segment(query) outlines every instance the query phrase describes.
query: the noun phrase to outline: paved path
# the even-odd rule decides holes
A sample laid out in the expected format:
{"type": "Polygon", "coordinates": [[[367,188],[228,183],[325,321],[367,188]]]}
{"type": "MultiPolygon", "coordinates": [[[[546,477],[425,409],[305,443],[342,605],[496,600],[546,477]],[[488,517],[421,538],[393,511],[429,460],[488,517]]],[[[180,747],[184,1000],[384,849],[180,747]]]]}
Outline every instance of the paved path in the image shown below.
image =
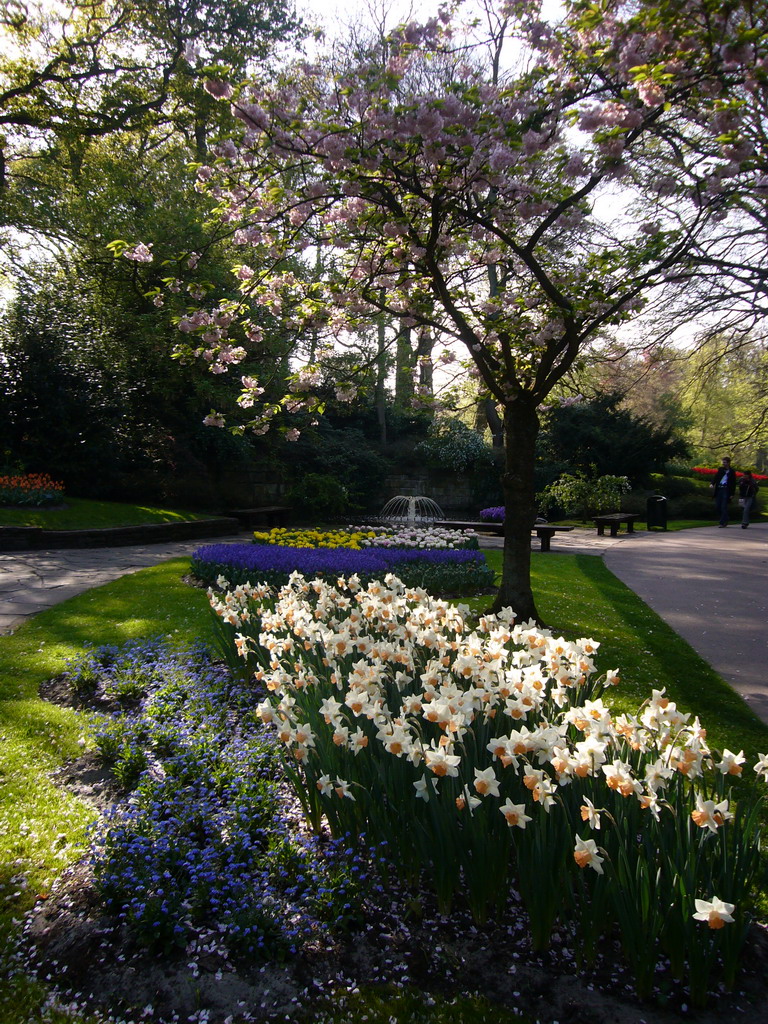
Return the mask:
{"type": "MultiPolygon", "coordinates": [[[[768,522],[742,530],[735,525],[721,531],[714,527],[668,533],[645,532],[604,539],[587,530],[557,535],[553,541],[553,551],[602,555],[608,567],[695,648],[701,656],[745,698],[762,720],[768,722],[768,522]]],[[[0,553],[0,634],[9,631],[35,613],[86,590],[170,558],[188,554],[207,541],[195,541],[104,549],[0,553]]],[[[501,537],[482,539],[483,547],[501,547],[501,537]]],[[[246,532],[239,540],[251,539],[246,532]]]]}
{"type": "Polygon", "coordinates": [[[85,591],[112,581],[122,576],[173,558],[190,554],[204,543],[219,543],[230,540],[250,541],[253,533],[243,533],[239,538],[219,537],[178,542],[157,543],[110,548],[92,548],[0,553],[0,634],[9,632],[31,615],[85,591]]]}
{"type": "Polygon", "coordinates": [[[768,724],[768,523],[757,523],[742,531],[737,524],[721,530],[715,526],[669,533],[639,533],[604,552],[606,566],[650,606],[712,666],[742,696],[761,719],[768,724]]]}

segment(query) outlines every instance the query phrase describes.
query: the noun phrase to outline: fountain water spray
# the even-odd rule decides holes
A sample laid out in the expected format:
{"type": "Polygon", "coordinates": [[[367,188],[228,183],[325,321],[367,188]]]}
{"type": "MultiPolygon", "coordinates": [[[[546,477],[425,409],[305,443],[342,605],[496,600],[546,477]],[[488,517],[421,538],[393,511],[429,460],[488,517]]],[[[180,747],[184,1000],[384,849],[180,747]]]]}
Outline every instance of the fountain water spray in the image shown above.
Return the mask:
{"type": "Polygon", "coordinates": [[[423,496],[413,496],[399,495],[390,499],[383,508],[380,514],[381,519],[393,522],[409,524],[428,523],[445,519],[444,513],[436,502],[430,498],[423,496]]]}

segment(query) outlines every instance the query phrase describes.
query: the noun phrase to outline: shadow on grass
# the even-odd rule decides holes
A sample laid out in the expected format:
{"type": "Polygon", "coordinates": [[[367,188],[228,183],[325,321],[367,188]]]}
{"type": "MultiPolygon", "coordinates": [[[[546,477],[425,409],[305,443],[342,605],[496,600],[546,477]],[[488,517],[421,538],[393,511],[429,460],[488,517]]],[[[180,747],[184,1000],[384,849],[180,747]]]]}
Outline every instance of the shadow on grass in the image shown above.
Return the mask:
{"type": "Polygon", "coordinates": [[[66,661],[89,645],[122,644],[137,639],[165,634],[181,643],[211,639],[211,615],[205,590],[184,585],[182,578],[189,570],[189,560],[181,557],[122,577],[116,581],[86,592],[41,612],[10,635],[0,637],[0,699],[34,698],[41,681],[63,671],[66,661]]]}

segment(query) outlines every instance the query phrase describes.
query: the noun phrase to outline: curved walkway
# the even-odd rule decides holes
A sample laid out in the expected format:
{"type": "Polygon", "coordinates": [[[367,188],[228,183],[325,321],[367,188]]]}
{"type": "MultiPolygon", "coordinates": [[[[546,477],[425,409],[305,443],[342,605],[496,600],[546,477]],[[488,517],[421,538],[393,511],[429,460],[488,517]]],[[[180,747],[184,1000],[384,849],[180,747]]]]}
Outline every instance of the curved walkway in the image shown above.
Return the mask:
{"type": "Polygon", "coordinates": [[[605,552],[604,559],[608,568],[654,610],[714,668],[745,700],[758,716],[768,724],[768,523],[757,523],[744,530],[733,524],[726,529],[708,527],[669,533],[639,533],[605,552]]]}
{"type": "MultiPolygon", "coordinates": [[[[609,569],[675,629],[715,670],[739,692],[763,721],[768,722],[768,522],[742,530],[734,525],[723,531],[713,527],[667,533],[644,532],[612,538],[599,538],[587,530],[557,536],[552,551],[602,555],[609,569]]],[[[188,554],[206,540],[137,545],[131,547],[0,553],[0,634],[8,632],[33,614],[84,591],[164,560],[188,554]]],[[[482,540],[482,546],[502,546],[500,537],[482,540]]],[[[251,539],[248,532],[235,539],[251,539]]]]}
{"type": "MultiPolygon", "coordinates": [[[[0,634],[9,632],[34,614],[87,590],[112,581],[122,576],[173,558],[190,554],[203,544],[223,542],[221,535],[211,538],[125,546],[32,551],[0,552],[0,634]]],[[[251,532],[232,539],[251,540],[251,532]]]]}

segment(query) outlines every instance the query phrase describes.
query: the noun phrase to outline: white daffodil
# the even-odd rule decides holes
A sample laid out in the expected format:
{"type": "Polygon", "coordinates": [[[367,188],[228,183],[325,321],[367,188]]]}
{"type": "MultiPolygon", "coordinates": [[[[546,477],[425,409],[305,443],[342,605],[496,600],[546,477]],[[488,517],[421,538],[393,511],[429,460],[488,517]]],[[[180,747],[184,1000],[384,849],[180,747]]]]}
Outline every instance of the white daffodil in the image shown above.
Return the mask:
{"type": "Polygon", "coordinates": [[[324,774],[317,780],[316,784],[317,788],[323,796],[330,796],[333,792],[334,787],[328,774],[324,774]]]}
{"type": "Polygon", "coordinates": [[[492,767],[482,770],[474,768],[474,787],[477,793],[483,796],[489,795],[499,797],[499,784],[492,767]]]}
{"type": "Polygon", "coordinates": [[[573,855],[575,861],[580,868],[590,867],[599,874],[603,874],[603,869],[602,865],[604,860],[599,854],[597,845],[595,841],[591,839],[585,840],[578,836],[576,836],[576,843],[573,855]]]}
{"type": "Polygon", "coordinates": [[[728,809],[728,800],[726,799],[717,804],[710,800],[704,800],[701,795],[697,795],[697,808],[691,812],[691,817],[696,825],[714,832],[726,821],[730,820],[733,816],[728,809]]]}
{"type": "Polygon", "coordinates": [[[696,911],[693,915],[694,919],[708,923],[709,929],[720,929],[727,923],[733,923],[734,919],[732,915],[736,905],[722,901],[716,896],[710,901],[695,899],[696,911]]]}
{"type": "Polygon", "coordinates": [[[525,829],[526,824],[533,819],[526,813],[526,809],[524,804],[515,804],[508,797],[504,804],[499,807],[499,811],[504,815],[508,826],[525,829]]]}
{"type": "Polygon", "coordinates": [[[585,797],[584,803],[580,808],[580,814],[583,821],[588,822],[591,828],[598,830],[601,828],[600,812],[595,807],[591,800],[585,797]]]}
{"type": "Polygon", "coordinates": [[[737,755],[727,749],[723,749],[722,759],[716,766],[723,774],[740,775],[742,771],[742,766],[745,761],[745,757],[742,749],[737,755]]]}

